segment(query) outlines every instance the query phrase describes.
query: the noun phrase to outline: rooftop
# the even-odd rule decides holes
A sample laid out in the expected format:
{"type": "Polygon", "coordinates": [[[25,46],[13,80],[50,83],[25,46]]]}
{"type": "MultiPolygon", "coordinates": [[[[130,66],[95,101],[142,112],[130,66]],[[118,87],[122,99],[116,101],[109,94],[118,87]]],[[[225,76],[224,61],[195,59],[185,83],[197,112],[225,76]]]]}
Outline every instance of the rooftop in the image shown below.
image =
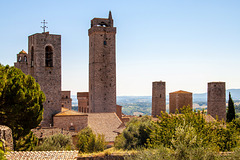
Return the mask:
{"type": "Polygon", "coordinates": [[[170,92],[173,93],[192,93],[190,92],[185,91],[181,90],[178,90],[180,91],[170,92]]]}

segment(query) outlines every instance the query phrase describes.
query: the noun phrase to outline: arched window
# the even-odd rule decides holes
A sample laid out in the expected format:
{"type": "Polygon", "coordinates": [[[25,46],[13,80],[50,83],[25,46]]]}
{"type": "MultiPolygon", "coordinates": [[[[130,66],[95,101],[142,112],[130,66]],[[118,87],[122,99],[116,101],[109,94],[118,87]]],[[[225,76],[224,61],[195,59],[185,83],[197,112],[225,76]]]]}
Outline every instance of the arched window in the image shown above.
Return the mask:
{"type": "Polygon", "coordinates": [[[27,62],[27,58],[28,57],[24,56],[24,61],[27,62]]]}
{"type": "Polygon", "coordinates": [[[45,66],[48,67],[53,67],[53,52],[52,47],[48,46],[45,48],[45,66]]]}
{"type": "Polygon", "coordinates": [[[31,52],[31,67],[35,66],[34,65],[34,49],[32,45],[31,52]]]}

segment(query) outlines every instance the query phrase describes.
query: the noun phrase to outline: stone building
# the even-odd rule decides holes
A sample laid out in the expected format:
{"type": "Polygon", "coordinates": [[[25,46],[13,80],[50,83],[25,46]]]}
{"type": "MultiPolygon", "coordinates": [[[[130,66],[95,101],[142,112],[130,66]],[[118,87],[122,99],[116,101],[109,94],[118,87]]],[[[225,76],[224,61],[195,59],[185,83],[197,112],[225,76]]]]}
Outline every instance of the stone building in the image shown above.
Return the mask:
{"type": "Polygon", "coordinates": [[[46,97],[46,100],[43,105],[44,107],[43,119],[41,123],[42,126],[49,126],[53,124],[53,115],[57,114],[57,113],[61,112],[61,35],[48,34],[50,32],[45,32],[41,33],[37,33],[32,35],[28,37],[28,54],[22,51],[18,55],[18,62],[15,63],[15,67],[19,68],[24,72],[34,77],[39,84],[41,89],[44,93],[46,97]],[[27,64],[27,69],[26,67],[27,64]]]}
{"type": "Polygon", "coordinates": [[[77,92],[78,106],[78,111],[84,113],[89,113],[89,92],[77,92]]]}
{"type": "Polygon", "coordinates": [[[155,117],[160,115],[161,111],[166,112],[166,91],[165,82],[160,81],[158,82],[153,82],[152,85],[152,116],[155,117]]]}
{"type": "Polygon", "coordinates": [[[179,113],[180,112],[182,111],[180,109],[184,106],[190,106],[191,109],[192,107],[192,93],[190,92],[188,92],[180,90],[178,91],[169,93],[169,113],[175,113],[178,108],[179,113]]]}
{"type": "Polygon", "coordinates": [[[67,110],[66,108],[66,110],[57,114],[53,117],[54,127],[61,128],[65,130],[74,131],[78,132],[79,131],[83,129],[88,126],[88,115],[86,114],[71,110],[67,110]]]}
{"type": "Polygon", "coordinates": [[[113,21],[112,16],[110,11],[108,18],[95,18],[91,20],[91,27],[88,32],[89,38],[89,106],[90,112],[97,113],[116,112],[116,64],[115,41],[116,27],[113,27],[113,21]]]}
{"type": "Polygon", "coordinates": [[[20,51],[18,55],[17,53],[17,62],[14,63],[14,67],[21,69],[24,74],[28,74],[28,61],[27,57],[28,59],[28,55],[23,49],[21,52],[20,51]]]}
{"type": "Polygon", "coordinates": [[[67,108],[71,110],[72,108],[72,104],[71,91],[61,91],[61,101],[62,107],[63,107],[67,108]]]}
{"type": "Polygon", "coordinates": [[[209,82],[208,85],[208,92],[207,109],[207,114],[209,114],[214,118],[218,117],[219,120],[226,120],[226,96],[225,82],[209,82]]]}

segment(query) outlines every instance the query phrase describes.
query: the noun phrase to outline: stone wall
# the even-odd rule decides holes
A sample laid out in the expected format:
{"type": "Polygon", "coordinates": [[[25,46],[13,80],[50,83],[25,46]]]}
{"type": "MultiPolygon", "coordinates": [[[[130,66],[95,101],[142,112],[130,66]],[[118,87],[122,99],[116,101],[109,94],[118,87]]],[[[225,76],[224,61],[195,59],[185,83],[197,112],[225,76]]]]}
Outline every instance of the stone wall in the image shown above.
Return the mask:
{"type": "Polygon", "coordinates": [[[179,113],[180,112],[182,111],[180,109],[184,106],[190,106],[191,109],[192,107],[192,93],[190,92],[183,91],[179,90],[181,91],[177,91],[175,92],[169,93],[169,113],[175,113],[178,108],[179,113]]]}
{"type": "Polygon", "coordinates": [[[71,95],[71,91],[61,91],[61,101],[62,107],[63,107],[67,108],[71,110],[72,108],[72,102],[71,95]]]}
{"type": "Polygon", "coordinates": [[[13,144],[12,131],[9,127],[2,125],[0,125],[0,139],[3,139],[5,142],[5,147],[6,147],[11,150],[13,150],[13,144]]]}
{"type": "Polygon", "coordinates": [[[91,27],[88,32],[89,38],[89,106],[90,112],[97,113],[116,112],[116,68],[115,41],[116,27],[113,27],[113,21],[109,13],[109,18],[94,18],[91,22],[91,27]]]}
{"type": "Polygon", "coordinates": [[[207,114],[209,114],[214,118],[218,117],[219,120],[226,120],[226,95],[225,82],[209,82],[208,85],[208,95],[207,110],[207,114]]]}
{"type": "Polygon", "coordinates": [[[43,105],[44,107],[43,119],[41,123],[42,126],[47,127],[52,126],[53,122],[53,116],[61,111],[61,35],[55,35],[47,33],[37,33],[32,35],[28,37],[28,70],[29,74],[33,76],[39,84],[46,97],[46,100],[43,105]],[[52,52],[52,58],[47,57],[48,47],[52,52]],[[50,59],[52,63],[52,67],[47,65],[50,59]]]}
{"type": "Polygon", "coordinates": [[[160,115],[161,111],[166,112],[166,91],[165,82],[160,81],[158,82],[153,82],[152,85],[152,116],[155,117],[160,115]]]}
{"type": "Polygon", "coordinates": [[[89,113],[89,92],[77,92],[78,106],[78,111],[84,113],[89,113]]]}
{"type": "Polygon", "coordinates": [[[83,129],[88,126],[88,116],[86,115],[67,115],[65,116],[54,116],[53,120],[54,122],[54,127],[61,128],[65,130],[68,130],[77,132],[83,129]]]}

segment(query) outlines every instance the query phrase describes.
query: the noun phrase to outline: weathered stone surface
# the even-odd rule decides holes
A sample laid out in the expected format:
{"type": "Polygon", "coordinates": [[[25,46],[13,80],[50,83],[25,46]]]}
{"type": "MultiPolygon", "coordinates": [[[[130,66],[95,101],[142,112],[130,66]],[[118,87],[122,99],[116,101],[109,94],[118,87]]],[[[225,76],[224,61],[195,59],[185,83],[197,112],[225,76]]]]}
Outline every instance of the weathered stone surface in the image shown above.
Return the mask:
{"type": "Polygon", "coordinates": [[[218,117],[219,120],[226,120],[226,95],[225,82],[209,82],[208,85],[208,95],[207,110],[207,114],[209,114],[214,118],[218,117]]]}
{"type": "Polygon", "coordinates": [[[166,91],[165,82],[160,81],[158,82],[153,82],[152,85],[152,116],[155,117],[160,115],[161,111],[166,112],[166,91]]]}
{"type": "Polygon", "coordinates": [[[37,33],[32,35],[28,37],[28,52],[29,50],[28,59],[28,74],[32,75],[40,85],[41,89],[45,94],[46,100],[44,104],[44,108],[43,119],[41,123],[42,126],[48,127],[53,125],[53,116],[61,111],[61,35],[55,35],[47,33],[37,33]],[[52,53],[52,57],[47,57],[48,47],[52,53]],[[51,65],[48,65],[49,60],[51,63],[51,65]]]}
{"type": "Polygon", "coordinates": [[[78,111],[84,113],[89,113],[89,92],[77,92],[78,106],[78,111]]]}
{"type": "Polygon", "coordinates": [[[12,131],[9,127],[2,125],[0,125],[0,139],[3,139],[5,144],[4,144],[6,148],[11,149],[9,150],[13,150],[13,144],[12,131]]]}
{"type": "Polygon", "coordinates": [[[169,113],[175,113],[178,108],[179,113],[180,112],[182,111],[180,109],[184,106],[190,106],[191,109],[192,107],[192,93],[190,92],[188,92],[180,90],[181,91],[177,91],[175,92],[169,93],[169,113]]]}
{"type": "Polygon", "coordinates": [[[61,91],[61,101],[62,107],[66,108],[71,110],[72,108],[72,102],[71,95],[71,91],[61,91]]]}
{"type": "Polygon", "coordinates": [[[91,27],[88,32],[89,38],[89,106],[90,112],[97,113],[116,112],[116,68],[115,41],[116,27],[113,27],[113,21],[110,15],[108,19],[102,18],[95,18],[91,20],[91,27]]]}

